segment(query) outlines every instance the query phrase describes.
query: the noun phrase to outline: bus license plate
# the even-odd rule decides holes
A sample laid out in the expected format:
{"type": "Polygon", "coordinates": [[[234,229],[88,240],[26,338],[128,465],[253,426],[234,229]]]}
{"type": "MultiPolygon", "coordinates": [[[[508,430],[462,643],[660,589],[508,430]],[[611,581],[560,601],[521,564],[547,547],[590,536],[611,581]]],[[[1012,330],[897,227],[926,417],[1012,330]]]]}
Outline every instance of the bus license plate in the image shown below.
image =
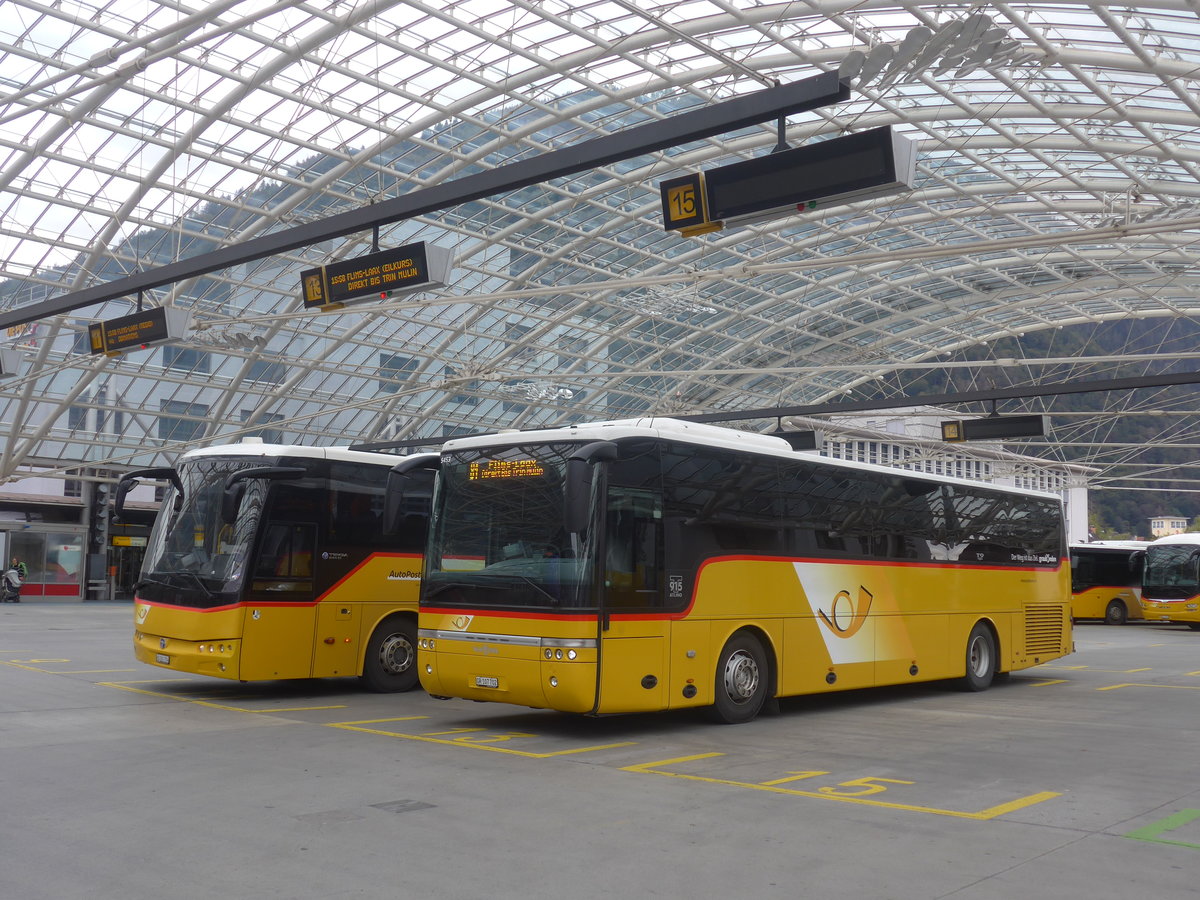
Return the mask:
{"type": "Polygon", "coordinates": [[[171,660],[170,656],[166,654],[158,653],[155,658],[157,663],[165,665],[169,665],[171,660]]]}
{"type": "Polygon", "coordinates": [[[498,688],[499,685],[498,678],[489,676],[475,676],[475,686],[487,688],[498,688]]]}

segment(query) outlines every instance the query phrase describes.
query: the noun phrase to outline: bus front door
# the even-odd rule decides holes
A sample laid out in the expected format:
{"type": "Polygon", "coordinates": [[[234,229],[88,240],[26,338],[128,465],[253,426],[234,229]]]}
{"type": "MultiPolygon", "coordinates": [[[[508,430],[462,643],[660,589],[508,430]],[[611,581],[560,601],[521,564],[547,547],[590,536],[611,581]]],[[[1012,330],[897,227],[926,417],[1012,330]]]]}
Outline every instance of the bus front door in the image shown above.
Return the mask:
{"type": "Polygon", "coordinates": [[[668,666],[663,605],[663,576],[662,499],[654,492],[617,487],[610,490],[604,551],[603,608],[601,618],[597,712],[618,708],[629,711],[664,709],[668,666]]]}
{"type": "Polygon", "coordinates": [[[240,678],[244,680],[260,680],[312,677],[316,628],[316,607],[314,591],[313,552],[315,545],[315,525],[308,523],[271,522],[265,526],[259,553],[246,597],[240,678]]]}

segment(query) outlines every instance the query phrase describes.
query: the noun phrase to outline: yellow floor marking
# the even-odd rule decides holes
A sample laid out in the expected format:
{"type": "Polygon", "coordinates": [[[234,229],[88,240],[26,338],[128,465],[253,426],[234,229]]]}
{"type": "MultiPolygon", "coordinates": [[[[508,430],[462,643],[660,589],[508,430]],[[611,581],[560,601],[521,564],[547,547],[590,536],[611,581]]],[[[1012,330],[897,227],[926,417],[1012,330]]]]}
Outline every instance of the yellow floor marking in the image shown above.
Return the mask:
{"type": "Polygon", "coordinates": [[[770,786],[803,780],[822,775],[831,774],[827,771],[815,770],[814,771],[796,772],[789,773],[790,777],[761,782],[759,784],[766,786],[770,786]]]}
{"type": "Polygon", "coordinates": [[[1046,686],[1058,684],[1067,683],[1067,681],[1063,679],[1054,679],[1056,680],[1051,680],[1040,682],[1030,684],[1030,686],[1046,686]]]}
{"type": "MultiPolygon", "coordinates": [[[[351,731],[374,734],[388,737],[483,750],[536,759],[550,758],[629,746],[637,743],[630,741],[539,753],[487,744],[471,739],[482,729],[457,730],[448,732],[437,732],[426,735],[415,735],[358,726],[408,720],[427,717],[422,716],[390,719],[368,720],[360,722],[328,723],[330,727],[351,731]],[[443,734],[460,734],[463,738],[456,740],[433,736],[443,734]]],[[[505,741],[515,738],[529,738],[537,736],[519,732],[495,733],[490,740],[505,741]]]]}
{"type": "Polygon", "coordinates": [[[1175,685],[1155,684],[1133,683],[1123,683],[1095,689],[1101,691],[1115,690],[1121,688],[1134,687],[1161,688],[1191,690],[1200,690],[1200,686],[1188,685],[1175,685]]]}
{"type": "Polygon", "coordinates": [[[1188,676],[1200,676],[1200,671],[1195,671],[1193,672],[1183,673],[1188,676]]]}
{"type": "Polygon", "coordinates": [[[4,665],[25,670],[47,674],[64,675],[121,673],[138,671],[135,669],[112,669],[90,670],[52,670],[39,665],[32,665],[28,663],[51,662],[69,662],[69,660],[9,660],[0,661],[0,665],[4,665]]]}
{"type": "Polygon", "coordinates": [[[288,712],[313,711],[346,708],[344,704],[321,706],[282,707],[275,707],[256,709],[212,702],[200,699],[131,687],[128,683],[110,682],[98,682],[99,685],[167,699],[217,709],[255,714],[288,712]]]}
{"type": "Polygon", "coordinates": [[[974,813],[883,801],[787,788],[771,783],[762,784],[691,775],[665,770],[663,766],[723,756],[723,753],[716,752],[663,760],[624,767],[621,771],[626,771],[680,778],[685,780],[740,787],[823,800],[849,803],[978,820],[988,820],[1060,796],[1062,792],[1042,792],[1024,797],[974,813]]]}

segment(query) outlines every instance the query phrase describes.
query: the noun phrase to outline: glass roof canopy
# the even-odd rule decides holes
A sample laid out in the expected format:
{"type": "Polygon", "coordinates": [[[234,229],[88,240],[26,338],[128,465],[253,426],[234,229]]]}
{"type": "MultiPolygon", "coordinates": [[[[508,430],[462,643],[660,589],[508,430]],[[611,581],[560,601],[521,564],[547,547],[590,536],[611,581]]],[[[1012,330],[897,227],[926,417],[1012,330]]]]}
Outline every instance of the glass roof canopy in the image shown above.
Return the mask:
{"type": "MultiPolygon", "coordinates": [[[[8,0],[0,20],[0,310],[8,310],[770,86],[836,70],[852,81],[851,101],[787,119],[786,140],[792,147],[890,123],[919,144],[916,186],[903,194],[684,239],[661,228],[659,181],[768,153],[779,140],[775,121],[381,228],[380,247],[423,240],[452,250],[455,270],[446,288],[320,314],[302,310],[299,271],[372,251],[373,234],[340,239],[145,293],[142,303],[187,308],[194,328],[182,344],[105,358],[86,353],[86,324],[131,313],[139,298],[112,301],[15,329],[2,345],[21,354],[16,376],[0,381],[1,480],[28,466],[139,466],[169,463],[180,450],[254,434],[299,443],[379,442],[642,414],[703,413],[918,393],[939,372],[957,389],[1144,374],[1165,362],[1196,369],[1191,319],[1200,312],[1197,245],[1200,208],[1200,17],[1185,0],[1142,7],[1080,2],[980,4],[607,0],[491,0],[159,3],[8,0]],[[1131,320],[1170,320],[1155,331],[1128,329],[1131,320]]],[[[1142,451],[1108,439],[1116,414],[1153,416],[1156,446],[1196,444],[1193,400],[1178,390],[1104,395],[1086,415],[1054,417],[1054,438],[1028,451],[1116,471],[1142,451]]],[[[1054,411],[1039,401],[1004,405],[1003,412],[1054,411]]]]}

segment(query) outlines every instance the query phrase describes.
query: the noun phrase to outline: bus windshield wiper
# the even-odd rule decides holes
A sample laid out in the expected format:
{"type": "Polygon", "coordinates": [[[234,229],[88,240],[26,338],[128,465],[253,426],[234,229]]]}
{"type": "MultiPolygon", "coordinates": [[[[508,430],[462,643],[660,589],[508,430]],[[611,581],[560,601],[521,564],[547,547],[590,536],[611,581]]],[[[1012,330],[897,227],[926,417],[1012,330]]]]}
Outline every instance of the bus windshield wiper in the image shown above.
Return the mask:
{"type": "Polygon", "coordinates": [[[210,589],[204,582],[201,576],[194,572],[183,570],[171,573],[175,575],[190,578],[197,587],[206,595],[206,599],[211,599],[217,596],[217,592],[210,589]]]}
{"type": "Polygon", "coordinates": [[[175,586],[163,579],[150,576],[144,576],[135,583],[133,587],[134,591],[138,592],[144,587],[148,585],[153,585],[173,590],[175,586]]]}
{"type": "Polygon", "coordinates": [[[498,584],[478,584],[467,581],[457,581],[441,582],[434,584],[427,580],[423,588],[423,596],[429,598],[453,589],[470,589],[479,588],[489,590],[505,590],[506,586],[498,584]]]}

